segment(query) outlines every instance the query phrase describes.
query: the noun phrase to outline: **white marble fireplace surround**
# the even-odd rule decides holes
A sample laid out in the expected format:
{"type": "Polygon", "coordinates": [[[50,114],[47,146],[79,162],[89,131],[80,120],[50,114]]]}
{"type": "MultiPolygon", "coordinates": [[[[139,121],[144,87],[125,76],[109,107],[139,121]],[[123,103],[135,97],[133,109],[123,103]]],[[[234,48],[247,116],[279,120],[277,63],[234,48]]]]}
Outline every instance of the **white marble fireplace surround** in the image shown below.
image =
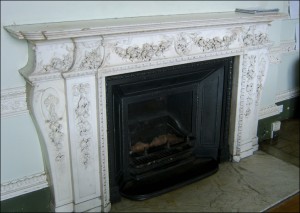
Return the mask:
{"type": "Polygon", "coordinates": [[[196,14],[97,20],[6,26],[5,29],[14,37],[27,40],[29,45],[29,56],[28,63],[20,72],[27,82],[27,103],[38,132],[42,149],[49,184],[52,191],[52,210],[58,212],[110,211],[108,154],[107,147],[106,102],[105,77],[113,75],[141,71],[149,69],[207,60],[231,56],[235,56],[230,124],[229,143],[232,160],[237,162],[242,158],[252,155],[258,148],[257,134],[258,114],[259,104],[263,86],[267,73],[269,61],[269,49],[273,43],[269,41],[267,31],[269,23],[273,20],[287,18],[287,14],[254,15],[229,12],[223,13],[196,14]]]}

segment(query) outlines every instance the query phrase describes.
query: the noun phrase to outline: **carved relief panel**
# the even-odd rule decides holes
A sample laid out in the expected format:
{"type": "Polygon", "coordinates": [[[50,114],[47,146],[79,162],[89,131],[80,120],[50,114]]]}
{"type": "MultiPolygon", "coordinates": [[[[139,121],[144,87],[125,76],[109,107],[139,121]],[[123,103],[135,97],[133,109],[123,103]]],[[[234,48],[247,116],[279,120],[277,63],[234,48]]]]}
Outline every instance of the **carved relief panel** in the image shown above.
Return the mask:
{"type": "MultiPolygon", "coordinates": [[[[75,203],[79,203],[100,196],[99,167],[99,161],[97,148],[98,146],[96,100],[96,96],[95,77],[92,75],[79,78],[66,78],[67,89],[66,94],[68,110],[68,118],[70,139],[70,143],[72,164],[72,169],[74,184],[73,188],[74,188],[75,203]]],[[[98,206],[100,205],[100,201],[98,201],[98,206]]]]}
{"type": "Polygon", "coordinates": [[[183,32],[163,32],[159,34],[151,35],[148,34],[143,37],[143,35],[131,35],[126,39],[104,37],[104,45],[106,52],[104,66],[105,67],[137,63],[144,63],[167,59],[168,58],[191,56],[197,55],[201,58],[214,55],[216,56],[224,54],[235,54],[241,51],[241,48],[246,48],[250,49],[262,45],[268,45],[269,41],[267,35],[267,29],[265,24],[254,26],[250,25],[222,28],[194,30],[187,30],[183,32]]]}
{"type": "Polygon", "coordinates": [[[66,208],[72,209],[73,192],[72,187],[71,169],[69,151],[69,139],[67,123],[67,118],[65,106],[66,104],[64,94],[64,84],[63,80],[56,80],[41,84],[38,83],[30,89],[29,106],[35,121],[41,143],[42,152],[48,156],[45,159],[47,174],[50,178],[48,179],[50,187],[52,188],[55,198],[53,201],[52,205],[57,206],[67,206],[66,208]]]}
{"type": "Polygon", "coordinates": [[[254,146],[257,148],[257,130],[258,112],[259,106],[262,90],[267,73],[269,60],[268,51],[267,49],[260,49],[247,52],[247,53],[242,56],[242,63],[241,76],[240,85],[241,83],[240,95],[238,127],[237,149],[237,153],[240,154],[244,151],[248,150],[254,146]]]}

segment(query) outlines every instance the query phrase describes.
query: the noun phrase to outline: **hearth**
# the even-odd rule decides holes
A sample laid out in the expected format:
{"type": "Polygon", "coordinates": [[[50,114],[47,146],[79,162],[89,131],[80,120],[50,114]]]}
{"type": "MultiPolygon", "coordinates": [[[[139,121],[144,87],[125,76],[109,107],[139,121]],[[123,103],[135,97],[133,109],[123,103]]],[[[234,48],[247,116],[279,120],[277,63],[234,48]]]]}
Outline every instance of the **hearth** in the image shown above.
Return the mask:
{"type": "Polygon", "coordinates": [[[205,177],[217,171],[219,162],[229,160],[228,138],[232,72],[233,57],[225,58],[161,68],[106,77],[108,138],[111,202],[120,201],[120,194],[128,198],[136,200],[144,200],[205,177]]]}

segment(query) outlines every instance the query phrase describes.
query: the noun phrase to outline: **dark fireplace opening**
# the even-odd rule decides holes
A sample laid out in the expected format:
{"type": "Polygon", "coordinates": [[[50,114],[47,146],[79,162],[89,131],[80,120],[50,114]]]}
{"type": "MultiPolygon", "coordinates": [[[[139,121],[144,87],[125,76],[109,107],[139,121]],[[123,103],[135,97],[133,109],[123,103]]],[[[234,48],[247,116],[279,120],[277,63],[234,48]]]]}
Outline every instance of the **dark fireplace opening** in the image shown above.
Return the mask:
{"type": "Polygon", "coordinates": [[[156,196],[184,185],[211,175],[217,171],[219,163],[229,160],[229,154],[228,137],[233,65],[233,57],[225,58],[174,66],[106,77],[108,138],[110,190],[111,202],[117,202],[122,196],[136,200],[142,200],[156,196]]]}

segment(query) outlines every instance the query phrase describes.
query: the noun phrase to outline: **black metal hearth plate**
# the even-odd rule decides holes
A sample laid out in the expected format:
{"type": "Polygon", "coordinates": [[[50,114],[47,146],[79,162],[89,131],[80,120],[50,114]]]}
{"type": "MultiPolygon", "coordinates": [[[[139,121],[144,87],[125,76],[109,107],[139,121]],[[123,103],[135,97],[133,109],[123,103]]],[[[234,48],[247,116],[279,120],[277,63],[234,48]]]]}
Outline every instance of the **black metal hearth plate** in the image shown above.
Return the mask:
{"type": "Polygon", "coordinates": [[[134,200],[143,200],[151,198],[162,194],[178,188],[209,176],[217,172],[218,168],[218,163],[216,160],[208,158],[193,158],[195,159],[191,162],[177,166],[172,167],[172,169],[162,170],[158,175],[156,172],[155,176],[151,176],[141,180],[131,180],[127,182],[121,187],[120,191],[121,195],[127,198],[134,200]]]}

